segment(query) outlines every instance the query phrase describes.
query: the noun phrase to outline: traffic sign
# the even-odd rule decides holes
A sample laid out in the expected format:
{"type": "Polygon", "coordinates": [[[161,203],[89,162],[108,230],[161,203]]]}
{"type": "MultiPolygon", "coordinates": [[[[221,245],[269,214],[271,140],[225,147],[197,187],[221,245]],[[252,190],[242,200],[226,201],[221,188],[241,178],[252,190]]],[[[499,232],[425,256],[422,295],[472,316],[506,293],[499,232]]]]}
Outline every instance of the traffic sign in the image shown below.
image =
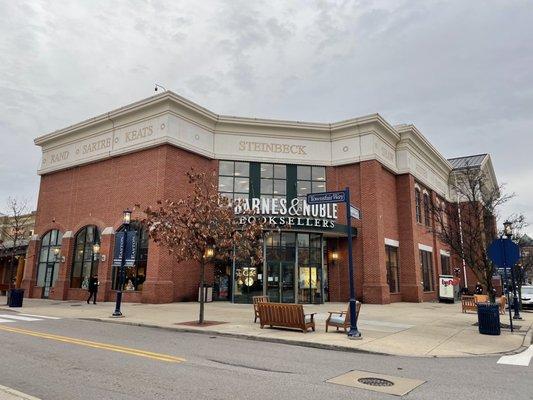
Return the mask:
{"type": "Polygon", "coordinates": [[[488,249],[488,254],[493,263],[502,268],[511,268],[520,260],[520,255],[519,246],[510,239],[495,239],[490,245],[488,249]]]}
{"type": "Polygon", "coordinates": [[[333,192],[312,193],[307,195],[307,203],[312,205],[313,204],[335,203],[339,203],[346,202],[346,191],[335,191],[333,192]]]}
{"type": "Polygon", "coordinates": [[[350,213],[351,217],[360,220],[361,218],[361,211],[356,207],[350,204],[350,213]]]}

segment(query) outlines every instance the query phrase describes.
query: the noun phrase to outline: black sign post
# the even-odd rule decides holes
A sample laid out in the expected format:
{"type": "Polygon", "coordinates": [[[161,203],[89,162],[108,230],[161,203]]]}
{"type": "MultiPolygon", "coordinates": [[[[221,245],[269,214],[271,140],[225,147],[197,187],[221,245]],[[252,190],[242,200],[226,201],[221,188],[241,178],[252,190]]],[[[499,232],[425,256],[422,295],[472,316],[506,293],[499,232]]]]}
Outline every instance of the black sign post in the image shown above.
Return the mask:
{"type": "Polygon", "coordinates": [[[351,210],[355,208],[350,203],[350,195],[349,188],[347,187],[342,191],[315,193],[307,194],[307,204],[313,204],[336,203],[345,203],[346,207],[346,219],[348,247],[349,280],[350,298],[349,304],[350,318],[350,329],[347,336],[352,339],[361,339],[362,337],[357,327],[356,307],[355,281],[352,248],[352,225],[351,227],[352,214],[351,210]]]}

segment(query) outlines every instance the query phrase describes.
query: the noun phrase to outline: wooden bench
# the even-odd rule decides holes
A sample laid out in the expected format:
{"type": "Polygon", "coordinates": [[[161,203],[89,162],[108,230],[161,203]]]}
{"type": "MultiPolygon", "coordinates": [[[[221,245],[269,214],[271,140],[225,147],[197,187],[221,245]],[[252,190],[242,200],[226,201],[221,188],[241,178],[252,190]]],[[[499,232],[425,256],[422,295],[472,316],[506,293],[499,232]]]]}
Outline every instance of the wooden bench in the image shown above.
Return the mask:
{"type": "Polygon", "coordinates": [[[259,313],[257,305],[260,303],[268,303],[269,301],[269,297],[267,296],[253,296],[252,298],[253,302],[254,312],[254,323],[256,323],[258,318],[259,318],[259,313]]]}
{"type": "Polygon", "coordinates": [[[289,304],[279,303],[261,302],[257,304],[259,316],[260,326],[262,329],[265,325],[280,327],[297,328],[302,330],[305,334],[310,327],[314,332],[315,330],[314,313],[310,314],[304,314],[303,306],[300,304],[289,304]]]}
{"type": "MultiPolygon", "coordinates": [[[[468,311],[472,311],[477,312],[477,303],[484,303],[489,302],[489,295],[479,295],[469,296],[463,295],[461,299],[462,308],[462,312],[465,313],[468,311]]],[[[499,310],[500,314],[505,314],[505,309],[507,300],[505,296],[501,296],[496,299],[496,304],[500,305],[499,306],[499,310]]]]}
{"type": "MultiPolygon", "coordinates": [[[[341,327],[346,332],[350,325],[350,315],[349,310],[350,306],[348,305],[347,311],[333,312],[330,311],[328,317],[326,321],[326,332],[328,332],[328,326],[332,326],[336,327],[337,332],[341,327]]],[[[358,300],[356,303],[356,321],[358,318],[361,307],[361,304],[358,300]]]]}
{"type": "Polygon", "coordinates": [[[462,311],[464,314],[468,311],[476,311],[477,313],[477,305],[474,296],[470,296],[464,295],[461,297],[462,311]]]}

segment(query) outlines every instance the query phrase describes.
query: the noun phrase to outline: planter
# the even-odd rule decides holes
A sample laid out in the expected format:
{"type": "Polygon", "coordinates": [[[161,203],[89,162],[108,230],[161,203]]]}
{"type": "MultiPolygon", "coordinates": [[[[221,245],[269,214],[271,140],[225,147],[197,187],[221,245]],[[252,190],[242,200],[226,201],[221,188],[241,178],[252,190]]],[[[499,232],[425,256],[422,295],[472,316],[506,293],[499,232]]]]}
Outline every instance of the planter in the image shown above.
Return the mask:
{"type": "Polygon", "coordinates": [[[477,306],[479,329],[479,333],[489,335],[500,335],[501,333],[500,322],[499,305],[495,304],[487,303],[478,303],[477,306]]]}

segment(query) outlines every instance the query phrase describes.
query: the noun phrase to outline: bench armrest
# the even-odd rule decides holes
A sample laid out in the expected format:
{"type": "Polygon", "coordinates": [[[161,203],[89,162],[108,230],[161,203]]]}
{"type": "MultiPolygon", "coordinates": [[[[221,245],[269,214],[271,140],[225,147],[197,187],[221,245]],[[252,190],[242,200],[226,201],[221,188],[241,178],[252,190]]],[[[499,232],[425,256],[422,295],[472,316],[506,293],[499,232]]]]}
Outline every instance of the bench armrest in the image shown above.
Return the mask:
{"type": "Polygon", "coordinates": [[[318,314],[316,313],[307,313],[303,315],[306,316],[311,316],[311,320],[313,321],[314,317],[315,314],[318,314]]]}

